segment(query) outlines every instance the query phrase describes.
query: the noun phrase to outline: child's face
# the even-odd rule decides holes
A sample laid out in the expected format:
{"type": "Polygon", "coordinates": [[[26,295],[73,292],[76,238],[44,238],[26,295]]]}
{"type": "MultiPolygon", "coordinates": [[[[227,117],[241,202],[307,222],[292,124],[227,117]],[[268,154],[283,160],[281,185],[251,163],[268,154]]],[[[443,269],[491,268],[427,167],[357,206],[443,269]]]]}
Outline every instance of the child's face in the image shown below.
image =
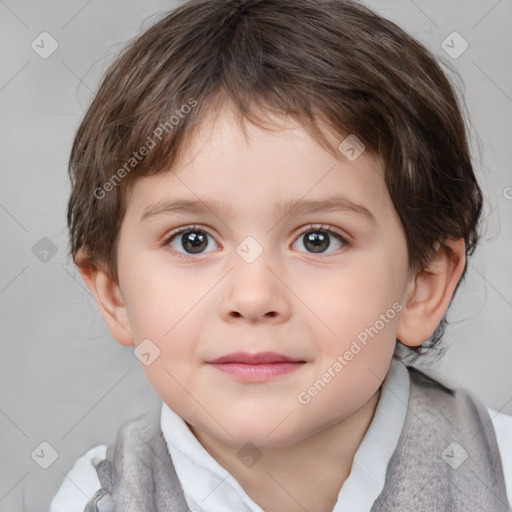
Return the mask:
{"type": "Polygon", "coordinates": [[[151,384],[163,400],[188,423],[226,443],[239,447],[249,441],[259,446],[283,446],[297,442],[351,415],[375,394],[387,372],[394,350],[400,309],[410,280],[405,234],[387,190],[381,164],[365,152],[352,163],[341,154],[338,162],[296,124],[284,131],[268,132],[248,124],[249,146],[235,120],[224,110],[213,131],[204,130],[172,173],[142,179],[134,185],[120,233],[118,263],[120,288],[136,345],[148,337],[161,353],[144,371],[151,384]],[[292,371],[267,380],[246,382],[207,362],[233,352],[257,353],[270,351],[302,361],[292,371]],[[366,207],[374,219],[349,209],[276,213],[276,206],[289,201],[325,201],[336,196],[366,207]],[[214,207],[201,213],[174,211],[140,218],[154,204],[179,200],[225,204],[226,211],[214,207]],[[192,232],[183,241],[181,234],[165,245],[171,231],[187,225],[192,232]],[[346,238],[347,245],[336,237],[335,232],[346,238]]]}

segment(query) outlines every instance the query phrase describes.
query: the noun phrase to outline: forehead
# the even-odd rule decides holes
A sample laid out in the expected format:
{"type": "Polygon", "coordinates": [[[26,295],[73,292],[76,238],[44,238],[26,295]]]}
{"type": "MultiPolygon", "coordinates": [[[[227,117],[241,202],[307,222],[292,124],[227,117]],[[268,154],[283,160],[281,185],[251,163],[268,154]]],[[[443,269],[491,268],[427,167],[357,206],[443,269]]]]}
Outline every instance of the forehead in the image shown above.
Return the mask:
{"type": "MultiPolygon", "coordinates": [[[[225,210],[234,215],[241,214],[251,207],[256,215],[270,209],[275,214],[299,201],[319,202],[335,199],[345,200],[346,204],[360,205],[377,217],[382,209],[391,206],[383,176],[382,160],[365,151],[353,161],[348,160],[341,150],[337,159],[324,148],[298,123],[283,117],[269,117],[270,130],[264,129],[247,122],[244,130],[230,108],[224,108],[214,115],[205,119],[190,142],[181,152],[179,158],[168,171],[138,180],[131,191],[128,210],[137,213],[140,217],[172,200],[178,200],[189,204],[193,202],[207,206],[222,203],[225,210]],[[256,204],[261,207],[256,211],[256,204]]],[[[324,132],[336,147],[340,143],[331,132],[324,132]]]]}

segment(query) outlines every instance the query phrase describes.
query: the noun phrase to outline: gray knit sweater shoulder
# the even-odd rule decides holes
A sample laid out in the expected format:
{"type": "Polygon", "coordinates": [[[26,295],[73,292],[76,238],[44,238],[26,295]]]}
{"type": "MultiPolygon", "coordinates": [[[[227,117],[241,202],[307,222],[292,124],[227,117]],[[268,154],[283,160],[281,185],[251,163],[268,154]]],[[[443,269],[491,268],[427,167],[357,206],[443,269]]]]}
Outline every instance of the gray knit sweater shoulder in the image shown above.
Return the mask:
{"type": "MultiPolygon", "coordinates": [[[[370,512],[508,512],[512,510],[508,504],[502,466],[494,429],[486,408],[466,390],[449,388],[418,370],[408,366],[410,381],[409,403],[404,425],[397,447],[388,465],[384,488],[370,512]]],[[[107,449],[106,458],[95,466],[102,487],[86,507],[85,512],[190,512],[160,427],[160,414],[156,412],[138,417],[119,429],[116,439],[107,449]]]]}

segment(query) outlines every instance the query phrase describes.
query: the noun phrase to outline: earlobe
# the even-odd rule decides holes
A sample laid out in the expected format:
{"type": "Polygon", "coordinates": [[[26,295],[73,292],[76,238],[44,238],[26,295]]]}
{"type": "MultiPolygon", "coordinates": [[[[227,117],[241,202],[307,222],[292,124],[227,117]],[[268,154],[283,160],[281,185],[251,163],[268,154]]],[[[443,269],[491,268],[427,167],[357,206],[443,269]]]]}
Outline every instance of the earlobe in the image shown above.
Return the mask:
{"type": "Polygon", "coordinates": [[[79,272],[94,298],[99,309],[111,334],[116,341],[122,345],[127,346],[134,345],[134,340],[126,306],[122,297],[118,283],[105,272],[92,266],[92,265],[78,265],[79,272]]]}
{"type": "Polygon", "coordinates": [[[410,281],[397,329],[396,337],[402,344],[413,347],[420,345],[431,336],[447,311],[455,289],[465,268],[466,261],[464,238],[456,240],[445,240],[434,253],[427,267],[421,271],[410,281]]]}

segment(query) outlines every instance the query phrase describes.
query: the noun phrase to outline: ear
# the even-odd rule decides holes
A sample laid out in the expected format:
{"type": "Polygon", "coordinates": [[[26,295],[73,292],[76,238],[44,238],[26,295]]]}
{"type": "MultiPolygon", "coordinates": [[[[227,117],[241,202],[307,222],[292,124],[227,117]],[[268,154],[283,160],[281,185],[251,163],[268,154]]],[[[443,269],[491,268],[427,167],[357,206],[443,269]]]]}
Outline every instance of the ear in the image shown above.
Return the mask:
{"type": "Polygon", "coordinates": [[[112,336],[120,345],[129,346],[134,345],[134,339],[127,311],[119,286],[116,281],[112,278],[104,271],[95,267],[84,258],[77,254],[75,261],[83,260],[83,263],[77,263],[78,269],[83,279],[94,298],[112,336]]]}
{"type": "Polygon", "coordinates": [[[445,240],[442,244],[437,242],[438,247],[435,251],[427,267],[410,279],[406,296],[403,302],[405,305],[400,315],[396,337],[402,344],[413,347],[420,345],[431,336],[442,319],[448,308],[454,292],[464,270],[466,262],[464,238],[456,240],[445,240]]]}

